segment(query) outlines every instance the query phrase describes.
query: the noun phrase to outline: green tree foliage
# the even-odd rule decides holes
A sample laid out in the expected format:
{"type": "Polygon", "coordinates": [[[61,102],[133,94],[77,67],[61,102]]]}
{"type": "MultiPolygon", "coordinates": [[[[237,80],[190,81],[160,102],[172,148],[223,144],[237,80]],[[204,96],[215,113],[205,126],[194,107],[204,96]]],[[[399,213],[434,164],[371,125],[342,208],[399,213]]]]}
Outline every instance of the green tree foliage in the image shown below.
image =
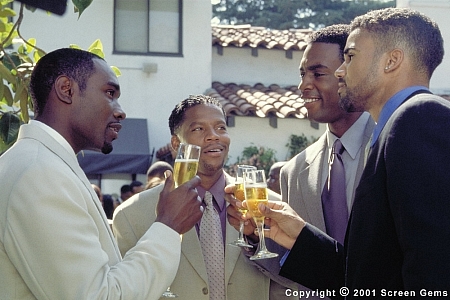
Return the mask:
{"type": "Polygon", "coordinates": [[[267,177],[269,172],[271,165],[276,162],[275,156],[276,152],[275,150],[267,147],[261,147],[263,146],[258,147],[253,144],[252,145],[244,148],[242,152],[242,156],[237,158],[237,163],[227,166],[225,166],[225,170],[232,176],[236,174],[237,165],[249,165],[254,166],[258,169],[265,171],[267,177]]]}
{"type": "Polygon", "coordinates": [[[295,134],[290,135],[289,140],[289,141],[286,145],[289,151],[289,155],[288,160],[292,158],[296,155],[302,151],[314,142],[314,137],[311,137],[311,142],[302,132],[302,135],[293,135],[295,134]]]}
{"type": "MultiPolygon", "coordinates": [[[[10,3],[14,0],[0,0],[0,154],[10,147],[14,143],[17,138],[20,125],[29,121],[29,112],[32,111],[32,103],[28,91],[30,76],[35,64],[46,52],[35,45],[37,41],[33,38],[26,39],[20,33],[20,26],[22,22],[24,9],[36,10],[21,3],[18,13],[11,9],[10,3]],[[10,21],[17,16],[15,22],[10,21]]],[[[91,4],[92,0],[73,0],[75,7],[75,11],[80,17],[83,11],[91,4]]],[[[87,50],[104,58],[102,43],[97,39],[87,50]]],[[[116,67],[111,67],[119,77],[120,72],[116,67]]],[[[76,44],[69,47],[79,48],[76,44]]]]}
{"type": "Polygon", "coordinates": [[[355,17],[371,10],[395,6],[395,0],[368,0],[364,1],[352,0],[221,0],[219,3],[213,6],[213,16],[220,20],[220,24],[229,24],[233,25],[248,24],[255,26],[260,26],[272,29],[282,29],[299,28],[306,29],[310,28],[315,30],[325,26],[341,23],[348,23],[355,17]]]}

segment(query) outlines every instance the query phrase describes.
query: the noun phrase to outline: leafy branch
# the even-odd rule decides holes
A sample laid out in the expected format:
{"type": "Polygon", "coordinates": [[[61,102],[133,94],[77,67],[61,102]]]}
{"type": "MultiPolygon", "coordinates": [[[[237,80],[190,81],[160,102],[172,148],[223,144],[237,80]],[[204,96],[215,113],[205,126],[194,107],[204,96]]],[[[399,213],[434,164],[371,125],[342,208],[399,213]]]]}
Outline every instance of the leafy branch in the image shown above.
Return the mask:
{"type": "MultiPolygon", "coordinates": [[[[32,102],[29,93],[29,81],[35,64],[47,53],[36,45],[36,38],[31,38],[27,39],[21,35],[20,30],[24,15],[24,8],[34,12],[36,9],[22,3],[20,6],[17,18],[15,22],[11,22],[12,18],[16,16],[16,13],[10,6],[13,0],[0,0],[0,154],[6,150],[16,141],[19,129],[22,124],[28,122],[30,117],[28,112],[32,111],[32,102]],[[14,45],[18,45],[16,51],[14,45]]],[[[83,11],[91,4],[93,0],[71,0],[75,7],[75,11],[80,17],[83,11]]],[[[103,58],[104,56],[102,43],[98,39],[89,47],[88,51],[92,52],[103,58]]],[[[121,73],[116,67],[111,67],[118,77],[121,73]]],[[[69,45],[73,48],[80,48],[76,45],[69,45]]]]}

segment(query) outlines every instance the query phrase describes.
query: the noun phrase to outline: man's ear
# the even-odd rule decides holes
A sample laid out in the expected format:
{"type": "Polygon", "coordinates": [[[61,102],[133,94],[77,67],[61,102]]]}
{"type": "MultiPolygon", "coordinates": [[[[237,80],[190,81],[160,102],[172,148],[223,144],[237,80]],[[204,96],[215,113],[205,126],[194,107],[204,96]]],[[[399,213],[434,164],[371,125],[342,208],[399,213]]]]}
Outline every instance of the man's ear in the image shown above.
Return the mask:
{"type": "Polygon", "coordinates": [[[74,82],[68,77],[64,75],[60,75],[55,81],[54,86],[55,92],[57,96],[61,101],[65,103],[70,104],[72,103],[73,89],[74,88],[73,84],[74,82]]]}
{"type": "Polygon", "coordinates": [[[402,63],[404,59],[404,53],[402,49],[396,48],[387,53],[389,54],[385,63],[385,69],[384,67],[385,72],[390,72],[397,69],[402,63]]]}
{"type": "Polygon", "coordinates": [[[177,135],[172,135],[171,138],[171,145],[172,149],[176,152],[178,151],[178,146],[179,148],[180,141],[177,135]]]}

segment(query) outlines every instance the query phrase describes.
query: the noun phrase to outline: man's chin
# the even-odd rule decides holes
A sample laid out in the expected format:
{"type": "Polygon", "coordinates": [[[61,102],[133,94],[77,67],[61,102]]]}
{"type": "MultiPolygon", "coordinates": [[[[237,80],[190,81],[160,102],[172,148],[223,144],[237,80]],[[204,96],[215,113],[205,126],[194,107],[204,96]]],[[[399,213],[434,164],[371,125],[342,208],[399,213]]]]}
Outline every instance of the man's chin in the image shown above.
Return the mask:
{"type": "Polygon", "coordinates": [[[108,154],[112,152],[113,148],[112,144],[110,143],[104,143],[103,147],[101,148],[101,152],[104,154],[108,154]]]}
{"type": "Polygon", "coordinates": [[[222,162],[222,164],[212,165],[214,164],[203,163],[202,166],[202,168],[205,174],[211,174],[211,175],[215,173],[220,170],[222,170],[224,165],[222,162]]]}

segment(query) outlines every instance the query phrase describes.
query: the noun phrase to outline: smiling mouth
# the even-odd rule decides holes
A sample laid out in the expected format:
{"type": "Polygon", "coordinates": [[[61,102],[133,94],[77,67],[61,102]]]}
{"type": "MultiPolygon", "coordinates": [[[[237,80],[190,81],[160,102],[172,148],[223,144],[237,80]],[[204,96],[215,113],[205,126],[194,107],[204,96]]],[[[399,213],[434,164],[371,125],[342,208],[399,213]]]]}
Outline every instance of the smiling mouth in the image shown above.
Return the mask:
{"type": "Polygon", "coordinates": [[[310,103],[315,102],[320,100],[320,98],[303,98],[303,101],[306,103],[310,103]]]}
{"type": "Polygon", "coordinates": [[[113,133],[113,135],[112,139],[114,140],[118,138],[118,134],[122,127],[123,126],[119,123],[112,123],[108,125],[108,129],[112,131],[113,133]]]}
{"type": "Polygon", "coordinates": [[[112,123],[108,125],[109,128],[117,133],[121,130],[122,126],[120,123],[112,123]]]}
{"type": "Polygon", "coordinates": [[[205,153],[220,153],[224,150],[222,149],[214,148],[216,149],[212,149],[205,151],[203,152],[205,153]]]}

